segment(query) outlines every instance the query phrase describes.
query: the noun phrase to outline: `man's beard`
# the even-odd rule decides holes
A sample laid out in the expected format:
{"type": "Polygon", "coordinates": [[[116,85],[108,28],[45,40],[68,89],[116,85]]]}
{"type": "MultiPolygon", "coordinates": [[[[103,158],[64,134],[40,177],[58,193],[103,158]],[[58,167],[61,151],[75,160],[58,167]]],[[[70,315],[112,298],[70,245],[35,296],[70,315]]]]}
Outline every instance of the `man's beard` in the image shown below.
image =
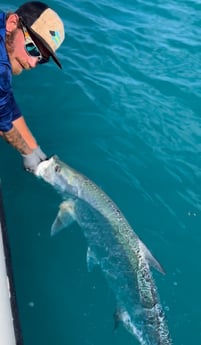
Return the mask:
{"type": "Polygon", "coordinates": [[[15,37],[17,33],[17,29],[15,30],[9,34],[6,34],[6,48],[9,55],[13,53],[14,49],[14,45],[15,37]]]}
{"type": "Polygon", "coordinates": [[[17,31],[17,30],[14,31],[8,34],[6,32],[6,48],[7,52],[10,62],[12,70],[12,74],[20,74],[20,72],[16,67],[12,57],[14,50],[15,45],[14,44],[15,38],[17,31]]]}
{"type": "Polygon", "coordinates": [[[8,34],[6,34],[6,48],[7,52],[10,62],[12,70],[12,74],[17,75],[21,73],[24,67],[26,69],[28,69],[28,67],[27,63],[21,61],[21,59],[13,56],[13,54],[15,50],[15,39],[17,32],[18,29],[16,29],[16,30],[8,34]],[[23,64],[23,68],[22,67],[23,64]]]}

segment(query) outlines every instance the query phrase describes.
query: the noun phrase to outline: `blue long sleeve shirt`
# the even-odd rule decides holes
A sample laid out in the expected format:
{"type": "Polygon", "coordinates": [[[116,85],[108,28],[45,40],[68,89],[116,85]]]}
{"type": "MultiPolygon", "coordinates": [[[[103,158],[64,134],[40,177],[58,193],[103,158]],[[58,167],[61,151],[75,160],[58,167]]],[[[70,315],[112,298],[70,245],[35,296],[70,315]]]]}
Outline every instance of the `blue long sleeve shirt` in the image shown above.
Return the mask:
{"type": "Polygon", "coordinates": [[[12,70],[8,55],[6,49],[5,39],[6,35],[6,13],[0,13],[0,131],[6,132],[10,130],[13,126],[12,122],[21,116],[20,110],[14,98],[12,87],[12,70]]]}

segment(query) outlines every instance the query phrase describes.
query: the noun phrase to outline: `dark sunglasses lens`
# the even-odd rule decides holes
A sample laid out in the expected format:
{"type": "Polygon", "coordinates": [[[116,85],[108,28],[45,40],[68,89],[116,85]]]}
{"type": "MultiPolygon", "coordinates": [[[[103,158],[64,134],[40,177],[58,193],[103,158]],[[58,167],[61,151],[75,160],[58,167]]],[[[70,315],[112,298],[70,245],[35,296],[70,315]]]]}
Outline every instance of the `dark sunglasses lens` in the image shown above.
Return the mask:
{"type": "Polygon", "coordinates": [[[32,43],[27,43],[26,45],[26,49],[29,54],[30,55],[34,57],[37,57],[41,55],[39,51],[36,46],[32,43]]]}
{"type": "Polygon", "coordinates": [[[39,64],[43,64],[49,62],[49,56],[48,58],[42,57],[38,62],[39,64]]]}

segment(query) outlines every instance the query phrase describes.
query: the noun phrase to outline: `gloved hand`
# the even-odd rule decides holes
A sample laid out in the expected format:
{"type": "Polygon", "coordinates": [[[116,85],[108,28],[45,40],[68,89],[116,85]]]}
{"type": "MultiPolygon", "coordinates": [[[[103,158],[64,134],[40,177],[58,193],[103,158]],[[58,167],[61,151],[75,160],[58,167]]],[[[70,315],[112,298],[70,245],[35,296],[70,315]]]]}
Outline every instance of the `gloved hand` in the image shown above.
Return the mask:
{"type": "Polygon", "coordinates": [[[43,161],[47,159],[47,157],[45,153],[41,150],[40,146],[39,146],[35,148],[34,151],[36,154],[40,159],[40,161],[43,161]]]}
{"type": "Polygon", "coordinates": [[[47,157],[43,151],[41,150],[39,146],[33,150],[32,153],[25,155],[26,154],[22,154],[24,167],[25,169],[26,170],[33,173],[36,169],[38,165],[41,161],[43,161],[47,159],[47,157]]]}

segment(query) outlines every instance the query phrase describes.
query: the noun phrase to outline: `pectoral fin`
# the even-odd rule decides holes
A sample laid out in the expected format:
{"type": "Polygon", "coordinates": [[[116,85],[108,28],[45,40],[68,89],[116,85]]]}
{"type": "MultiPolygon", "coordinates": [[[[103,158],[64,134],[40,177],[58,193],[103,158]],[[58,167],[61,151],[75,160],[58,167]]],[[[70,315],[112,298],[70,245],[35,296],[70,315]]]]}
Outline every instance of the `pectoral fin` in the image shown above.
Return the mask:
{"type": "Polygon", "coordinates": [[[67,227],[75,221],[75,216],[74,207],[75,201],[72,199],[68,199],[68,200],[61,203],[59,207],[59,211],[55,220],[52,225],[51,230],[51,234],[52,236],[56,234],[62,230],[63,228],[67,227]]]}

